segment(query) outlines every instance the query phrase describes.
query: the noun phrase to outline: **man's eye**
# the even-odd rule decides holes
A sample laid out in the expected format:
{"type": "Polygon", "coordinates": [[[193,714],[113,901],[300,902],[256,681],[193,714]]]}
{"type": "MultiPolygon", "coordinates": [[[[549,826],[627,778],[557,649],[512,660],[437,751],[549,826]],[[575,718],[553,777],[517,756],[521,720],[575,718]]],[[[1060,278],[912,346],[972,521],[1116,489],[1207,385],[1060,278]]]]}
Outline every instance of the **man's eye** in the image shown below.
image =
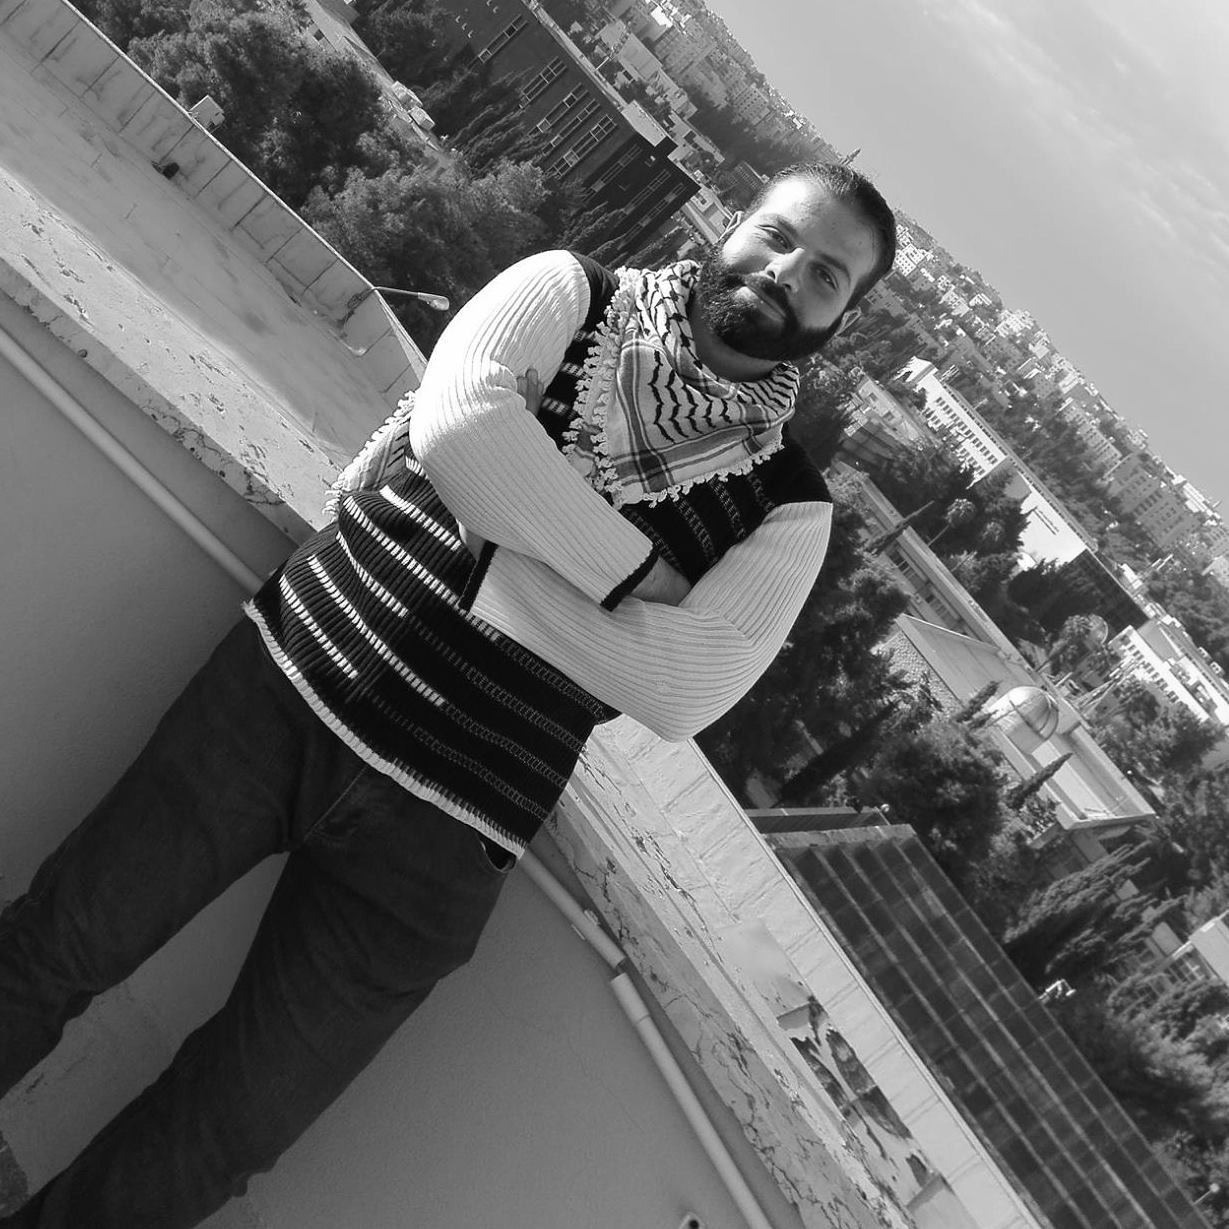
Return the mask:
{"type": "Polygon", "coordinates": [[[837,288],[835,279],[831,272],[825,268],[821,267],[816,269],[816,276],[830,288],[835,290],[837,288]]]}

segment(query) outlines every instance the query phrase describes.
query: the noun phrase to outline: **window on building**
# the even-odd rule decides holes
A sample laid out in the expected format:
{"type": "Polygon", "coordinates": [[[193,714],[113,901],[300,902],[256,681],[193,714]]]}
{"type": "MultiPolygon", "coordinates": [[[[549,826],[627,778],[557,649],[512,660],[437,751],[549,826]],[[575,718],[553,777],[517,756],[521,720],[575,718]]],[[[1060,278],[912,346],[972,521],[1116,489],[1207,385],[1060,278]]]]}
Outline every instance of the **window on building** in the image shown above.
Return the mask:
{"type": "Polygon", "coordinates": [[[587,123],[600,113],[599,103],[590,98],[584,105],[570,114],[564,123],[551,132],[538,157],[543,168],[549,172],[552,168],[551,160],[563,150],[569,147],[587,123]]]}
{"type": "Polygon", "coordinates": [[[584,158],[615,130],[615,122],[610,116],[601,116],[597,121],[568,151],[573,159],[572,165],[584,158]]]}
{"type": "MultiPolygon", "coordinates": [[[[550,109],[536,124],[538,131],[545,133],[565,118],[570,110],[578,106],[585,97],[585,91],[583,87],[576,87],[550,109]]],[[[591,101],[587,113],[596,108],[596,104],[591,101]]]]}
{"type": "Polygon", "coordinates": [[[522,105],[527,105],[541,95],[545,89],[562,75],[565,67],[565,63],[562,57],[555,57],[544,68],[525,85],[521,92],[522,105]]]}
{"type": "Polygon", "coordinates": [[[478,58],[485,63],[510,43],[528,24],[528,18],[522,15],[516,18],[482,49],[478,53],[478,58]]]}
{"type": "Polygon", "coordinates": [[[660,201],[671,179],[669,172],[662,171],[628,203],[627,208],[632,211],[644,209],[656,201],[660,201]]]}
{"type": "Polygon", "coordinates": [[[1198,952],[1192,948],[1174,955],[1169,964],[1168,971],[1176,982],[1193,983],[1208,980],[1210,975],[1207,965],[1198,952]]]}

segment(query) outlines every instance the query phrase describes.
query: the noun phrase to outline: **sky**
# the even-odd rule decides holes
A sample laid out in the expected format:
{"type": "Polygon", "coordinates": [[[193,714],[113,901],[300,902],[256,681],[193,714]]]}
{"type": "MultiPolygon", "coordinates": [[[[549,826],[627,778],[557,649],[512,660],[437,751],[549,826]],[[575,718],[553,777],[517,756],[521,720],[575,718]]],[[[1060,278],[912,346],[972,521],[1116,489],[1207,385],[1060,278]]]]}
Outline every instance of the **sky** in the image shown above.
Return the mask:
{"type": "Polygon", "coordinates": [[[1025,307],[1123,418],[1147,432],[1155,452],[1229,512],[1229,158],[1229,4],[1214,0],[706,0],[755,59],[770,83],[840,151],[862,147],[856,165],[960,261],[979,270],[1011,307],[1025,307]]]}

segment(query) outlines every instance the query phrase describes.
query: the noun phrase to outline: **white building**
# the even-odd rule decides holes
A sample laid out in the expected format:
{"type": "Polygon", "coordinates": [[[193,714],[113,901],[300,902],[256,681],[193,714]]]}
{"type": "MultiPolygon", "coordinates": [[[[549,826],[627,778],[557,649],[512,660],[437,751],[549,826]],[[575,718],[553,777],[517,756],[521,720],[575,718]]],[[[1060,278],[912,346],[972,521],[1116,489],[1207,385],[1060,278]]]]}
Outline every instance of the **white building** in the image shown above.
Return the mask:
{"type": "Polygon", "coordinates": [[[379,87],[385,111],[392,126],[404,137],[418,145],[426,157],[437,165],[444,165],[452,161],[452,156],[443,148],[434,132],[435,123],[423,107],[420,99],[409,87],[393,78],[351,27],[356,17],[356,9],[344,0],[304,0],[304,10],[308,19],[311,37],[361,62],[379,87]]]}
{"type": "Polygon", "coordinates": [[[961,458],[980,478],[1009,469],[1015,472],[1015,490],[1029,519],[1022,537],[1021,551],[1026,567],[1042,561],[1065,563],[1093,545],[1089,537],[1039,479],[958,392],[945,385],[932,364],[916,358],[907,365],[904,375],[906,385],[920,390],[926,397],[924,420],[952,444],[961,458]]]}

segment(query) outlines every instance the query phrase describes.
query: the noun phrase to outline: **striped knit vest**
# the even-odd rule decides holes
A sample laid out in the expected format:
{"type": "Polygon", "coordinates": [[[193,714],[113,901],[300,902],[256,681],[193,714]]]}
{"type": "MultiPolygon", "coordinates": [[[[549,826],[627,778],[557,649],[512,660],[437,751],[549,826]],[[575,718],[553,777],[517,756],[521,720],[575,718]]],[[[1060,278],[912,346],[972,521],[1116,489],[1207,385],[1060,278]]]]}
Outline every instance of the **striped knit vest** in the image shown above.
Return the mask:
{"type": "MultiPolygon", "coordinates": [[[[280,667],[322,719],[367,762],[513,852],[521,852],[555,805],[595,724],[615,713],[533,653],[469,612],[492,547],[476,562],[459,537],[457,523],[412,457],[405,470],[379,489],[353,492],[342,498],[336,521],[302,544],[260,590],[249,607],[280,667]]],[[[678,498],[621,509],[667,560],[693,583],[733,545],[748,536],[773,508],[783,503],[829,499],[822,478],[799,447],[787,441],[784,448],[746,474],[694,485],[678,498]]],[[[581,369],[617,283],[610,272],[586,258],[579,258],[590,281],[590,310],[543,398],[541,421],[558,443],[568,423],[581,369]]]]}

